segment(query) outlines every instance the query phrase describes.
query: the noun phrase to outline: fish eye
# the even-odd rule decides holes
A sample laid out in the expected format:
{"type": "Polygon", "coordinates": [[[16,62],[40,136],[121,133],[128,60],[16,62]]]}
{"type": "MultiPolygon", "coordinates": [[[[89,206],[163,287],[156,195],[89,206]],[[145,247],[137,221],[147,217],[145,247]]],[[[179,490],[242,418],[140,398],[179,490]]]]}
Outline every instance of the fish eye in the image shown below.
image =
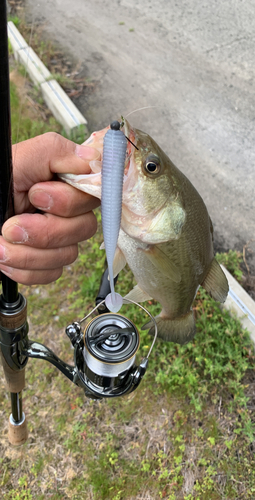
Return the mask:
{"type": "Polygon", "coordinates": [[[152,162],[148,162],[146,165],[146,170],[150,173],[154,173],[156,172],[158,167],[156,163],[152,162]]]}
{"type": "Polygon", "coordinates": [[[151,155],[147,157],[144,163],[144,169],[145,173],[150,174],[148,175],[154,176],[160,173],[161,167],[160,162],[157,156],[153,155],[151,155]]]}

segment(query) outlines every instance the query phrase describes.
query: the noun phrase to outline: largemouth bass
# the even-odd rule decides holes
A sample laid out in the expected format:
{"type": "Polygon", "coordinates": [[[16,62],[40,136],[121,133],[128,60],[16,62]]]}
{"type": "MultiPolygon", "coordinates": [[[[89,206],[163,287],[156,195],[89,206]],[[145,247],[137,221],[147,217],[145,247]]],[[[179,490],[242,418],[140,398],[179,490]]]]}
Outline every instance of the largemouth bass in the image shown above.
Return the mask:
{"type": "MultiPolygon", "coordinates": [[[[193,338],[196,330],[192,304],[200,284],[216,300],[224,302],[228,293],[228,282],[221,268],[213,256],[213,226],[206,207],[199,193],[183,173],[179,170],[151,137],[147,134],[130,126],[127,121],[123,120],[123,131],[136,147],[128,143],[124,175],[121,227],[114,262],[114,272],[116,276],[127,263],[134,274],[137,284],[126,297],[138,302],[154,299],[162,304],[162,311],[156,318],[158,329],[158,336],[164,340],[185,344],[193,338]]],[[[81,175],[64,174],[59,177],[79,189],[99,198],[101,197],[101,161],[92,161],[90,165],[92,170],[91,174],[81,175]]],[[[98,132],[94,132],[85,144],[90,145],[102,152],[104,136],[109,127],[98,132]]],[[[154,330],[150,321],[142,328],[154,330]]]]}

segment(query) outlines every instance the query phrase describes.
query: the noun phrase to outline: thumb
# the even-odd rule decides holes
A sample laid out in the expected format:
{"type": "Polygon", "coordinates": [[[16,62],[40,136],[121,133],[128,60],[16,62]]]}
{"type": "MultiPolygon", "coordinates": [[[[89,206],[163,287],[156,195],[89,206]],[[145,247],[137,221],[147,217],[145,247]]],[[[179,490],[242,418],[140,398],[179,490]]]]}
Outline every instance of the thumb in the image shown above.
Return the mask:
{"type": "Polygon", "coordinates": [[[55,173],[64,173],[85,174],[90,172],[89,161],[100,158],[100,152],[92,147],[88,146],[81,146],[53,132],[47,133],[17,144],[13,146],[14,184],[15,192],[21,192],[28,191],[35,183],[51,180],[55,173]]]}

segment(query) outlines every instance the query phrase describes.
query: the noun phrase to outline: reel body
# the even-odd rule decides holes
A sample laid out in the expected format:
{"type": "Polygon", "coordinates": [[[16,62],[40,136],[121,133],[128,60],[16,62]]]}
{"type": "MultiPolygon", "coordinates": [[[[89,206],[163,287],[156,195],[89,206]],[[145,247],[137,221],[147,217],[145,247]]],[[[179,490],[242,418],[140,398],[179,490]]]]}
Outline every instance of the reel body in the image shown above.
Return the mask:
{"type": "Polygon", "coordinates": [[[109,313],[100,316],[91,321],[85,330],[83,354],[84,358],[84,372],[91,381],[97,386],[107,389],[111,389],[120,385],[125,378],[135,361],[135,357],[139,346],[139,335],[137,330],[133,323],[123,316],[109,313]]]}
{"type": "MultiPolygon", "coordinates": [[[[135,366],[136,353],[139,347],[140,340],[138,331],[133,323],[128,319],[122,315],[110,313],[100,315],[92,320],[86,327],[83,337],[77,342],[77,337],[72,342],[75,347],[74,360],[76,366],[79,379],[79,385],[83,386],[86,396],[95,399],[99,399],[107,397],[118,397],[134,390],[139,384],[147,368],[148,360],[143,360],[139,366],[135,366]]],[[[73,328],[73,325],[67,328],[67,334],[69,337],[68,328],[73,328]]],[[[75,328],[78,329],[77,323],[75,328]]]]}

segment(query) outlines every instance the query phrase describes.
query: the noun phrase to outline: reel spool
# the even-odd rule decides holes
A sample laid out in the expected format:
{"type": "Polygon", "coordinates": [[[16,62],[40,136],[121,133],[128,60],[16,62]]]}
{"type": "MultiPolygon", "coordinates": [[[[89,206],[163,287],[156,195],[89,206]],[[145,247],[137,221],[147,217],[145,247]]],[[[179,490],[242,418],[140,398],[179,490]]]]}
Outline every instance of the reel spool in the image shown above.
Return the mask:
{"type": "Polygon", "coordinates": [[[155,320],[143,306],[127,299],[124,300],[135,304],[146,312],[154,322],[155,328],[155,334],[153,342],[148,354],[137,367],[135,364],[136,354],[139,348],[140,340],[138,331],[134,324],[127,318],[122,315],[114,313],[109,313],[101,314],[90,321],[85,328],[84,335],[81,334],[81,323],[87,319],[92,313],[102,305],[102,302],[87,316],[78,323],[74,323],[67,328],[66,332],[75,347],[74,360],[79,380],[79,385],[83,386],[86,396],[95,399],[99,399],[107,397],[117,397],[133,391],[139,384],[146,371],[148,363],[148,359],[157,336],[157,326],[155,320]]]}

